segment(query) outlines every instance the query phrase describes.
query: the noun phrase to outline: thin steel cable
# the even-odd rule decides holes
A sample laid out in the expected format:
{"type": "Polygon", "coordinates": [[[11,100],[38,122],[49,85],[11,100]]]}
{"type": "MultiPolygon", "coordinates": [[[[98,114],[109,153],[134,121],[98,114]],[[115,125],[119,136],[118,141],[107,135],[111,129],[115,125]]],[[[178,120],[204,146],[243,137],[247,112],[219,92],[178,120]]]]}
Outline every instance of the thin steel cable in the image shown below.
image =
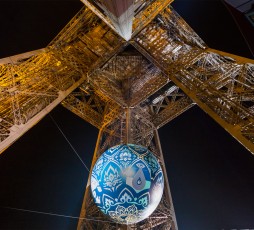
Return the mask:
{"type": "Polygon", "coordinates": [[[49,115],[53,122],[61,133],[62,135],[70,146],[73,151],[79,159],[83,165],[84,165],[88,172],[90,172],[89,168],[88,168],[78,153],[68,139],[64,133],[55,120],[49,112],[49,115]]]}
{"type": "Polygon", "coordinates": [[[12,210],[25,212],[41,214],[46,215],[61,217],[69,218],[74,219],[79,219],[93,221],[103,222],[114,223],[113,221],[102,220],[93,218],[84,218],[70,215],[56,214],[58,213],[45,212],[33,210],[25,209],[10,207],[2,206],[2,208],[12,210]]]}

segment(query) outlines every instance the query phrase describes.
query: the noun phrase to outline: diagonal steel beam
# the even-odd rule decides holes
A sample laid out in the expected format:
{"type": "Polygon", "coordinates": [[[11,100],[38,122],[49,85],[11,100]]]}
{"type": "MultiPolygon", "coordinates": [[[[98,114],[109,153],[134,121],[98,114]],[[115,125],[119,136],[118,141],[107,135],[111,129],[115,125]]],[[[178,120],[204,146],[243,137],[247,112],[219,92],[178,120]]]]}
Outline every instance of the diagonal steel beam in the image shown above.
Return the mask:
{"type": "Polygon", "coordinates": [[[186,23],[172,9],[168,9],[158,16],[156,20],[150,24],[137,36],[133,39],[132,44],[145,56],[160,69],[179,87],[183,90],[185,94],[189,97],[196,103],[226,130],[250,151],[254,154],[254,121],[252,109],[253,101],[254,88],[253,82],[254,66],[252,60],[212,50],[203,46],[198,37],[186,23]],[[187,34],[191,35],[188,38],[187,34]],[[157,46],[161,47],[158,50],[157,46]]]}
{"type": "Polygon", "coordinates": [[[87,74],[93,69],[95,69],[102,65],[117,52],[123,47],[123,40],[109,28],[95,15],[91,12],[88,8],[84,7],[57,36],[46,48],[41,50],[27,53],[8,58],[2,59],[2,63],[0,66],[0,152],[2,152],[48,113],[71,93],[75,89],[87,80],[87,74]]]}

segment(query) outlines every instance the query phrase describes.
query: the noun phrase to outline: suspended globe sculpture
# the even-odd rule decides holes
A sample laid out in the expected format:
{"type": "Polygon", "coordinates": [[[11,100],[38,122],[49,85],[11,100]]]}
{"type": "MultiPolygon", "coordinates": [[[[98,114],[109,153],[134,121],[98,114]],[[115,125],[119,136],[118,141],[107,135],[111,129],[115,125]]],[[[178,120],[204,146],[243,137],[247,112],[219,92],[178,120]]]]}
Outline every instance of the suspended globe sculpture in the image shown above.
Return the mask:
{"type": "Polygon", "coordinates": [[[102,154],[93,167],[91,178],[91,189],[94,200],[100,210],[114,221],[121,224],[131,224],[139,222],[151,215],[158,205],[162,197],[164,185],[164,179],[162,170],[156,158],[151,151],[144,147],[132,144],[127,144],[125,145],[118,145],[109,149],[102,154]]]}

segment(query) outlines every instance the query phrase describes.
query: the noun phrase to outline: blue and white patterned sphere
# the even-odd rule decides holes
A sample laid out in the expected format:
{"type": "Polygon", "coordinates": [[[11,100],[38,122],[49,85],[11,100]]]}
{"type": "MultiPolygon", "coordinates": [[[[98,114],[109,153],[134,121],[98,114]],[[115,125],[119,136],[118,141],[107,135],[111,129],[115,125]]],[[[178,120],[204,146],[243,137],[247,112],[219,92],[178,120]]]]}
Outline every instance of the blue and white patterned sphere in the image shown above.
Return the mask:
{"type": "Polygon", "coordinates": [[[115,146],[104,152],[97,161],[92,171],[91,180],[91,189],[94,200],[96,204],[102,212],[116,222],[123,224],[132,224],[143,220],[149,216],[157,207],[162,197],[164,185],[164,179],[162,170],[155,156],[147,148],[137,145],[131,144],[115,146]]]}

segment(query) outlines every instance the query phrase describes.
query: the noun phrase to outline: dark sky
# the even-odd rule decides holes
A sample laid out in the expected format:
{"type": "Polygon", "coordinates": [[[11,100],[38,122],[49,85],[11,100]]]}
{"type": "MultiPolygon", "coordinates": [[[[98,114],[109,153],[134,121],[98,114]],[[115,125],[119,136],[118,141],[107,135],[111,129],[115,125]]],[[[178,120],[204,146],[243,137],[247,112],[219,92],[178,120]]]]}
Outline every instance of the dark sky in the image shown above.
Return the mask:
{"type": "MultiPolygon", "coordinates": [[[[254,157],[206,114],[197,107],[194,107],[159,130],[163,149],[178,222],[179,230],[209,230],[254,229],[254,157]]],[[[80,209],[87,180],[87,171],[61,134],[49,116],[47,116],[0,156],[0,229],[49,230],[54,229],[71,230],[76,228],[77,220],[68,218],[44,215],[13,210],[3,208],[4,206],[67,215],[79,216],[80,209]]],[[[60,1],[17,1],[0,1],[0,26],[1,30],[0,41],[0,58],[45,47],[83,5],[78,0],[60,1]]],[[[242,37],[229,13],[221,1],[213,0],[175,0],[173,6],[181,16],[185,19],[210,47],[252,58],[242,37]]],[[[82,158],[89,167],[95,144],[98,131],[90,125],[59,105],[51,114],[82,158]]]]}

